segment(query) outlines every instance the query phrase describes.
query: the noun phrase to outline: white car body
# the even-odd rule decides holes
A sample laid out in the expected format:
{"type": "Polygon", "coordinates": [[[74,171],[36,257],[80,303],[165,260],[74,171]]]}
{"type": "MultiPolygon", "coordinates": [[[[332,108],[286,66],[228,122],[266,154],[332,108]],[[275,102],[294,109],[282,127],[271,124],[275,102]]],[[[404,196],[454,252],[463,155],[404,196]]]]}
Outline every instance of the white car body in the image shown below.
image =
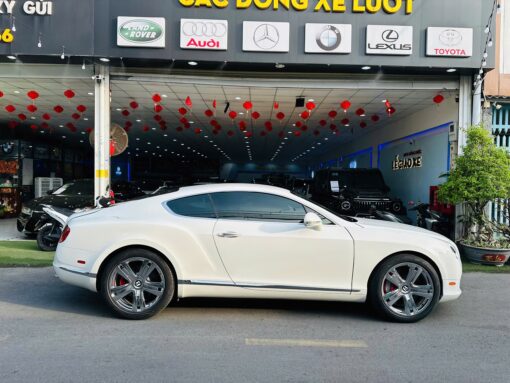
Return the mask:
{"type": "Polygon", "coordinates": [[[441,301],[448,301],[461,296],[460,283],[462,271],[459,253],[455,244],[441,235],[412,226],[368,219],[345,220],[314,204],[293,194],[287,190],[270,186],[245,184],[215,184],[184,187],[175,192],[120,204],[107,208],[74,215],[68,223],[71,235],[58,246],[54,262],[54,270],[63,281],[94,291],[98,289],[98,275],[106,259],[115,252],[132,246],[149,248],[168,258],[175,272],[177,281],[177,294],[179,298],[196,297],[273,298],[351,301],[362,302],[367,299],[367,286],[371,274],[379,263],[390,256],[399,253],[417,254],[432,263],[436,268],[442,284],[441,301]],[[273,222],[189,217],[175,214],[165,205],[168,201],[192,195],[233,191],[265,193],[284,197],[300,203],[331,221],[333,225],[322,225],[320,230],[307,229],[303,223],[273,222]],[[239,236],[235,238],[218,236],[235,231],[239,236]]]}

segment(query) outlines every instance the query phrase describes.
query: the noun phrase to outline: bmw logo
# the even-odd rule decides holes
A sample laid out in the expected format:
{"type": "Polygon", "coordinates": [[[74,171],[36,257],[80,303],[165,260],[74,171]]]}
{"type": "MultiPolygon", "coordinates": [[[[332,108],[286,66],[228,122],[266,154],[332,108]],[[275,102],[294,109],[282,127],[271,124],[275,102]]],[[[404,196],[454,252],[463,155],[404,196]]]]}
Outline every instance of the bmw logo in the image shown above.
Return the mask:
{"type": "Polygon", "coordinates": [[[316,42],[318,46],[322,49],[326,51],[332,51],[338,48],[341,43],[341,34],[339,29],[332,25],[326,25],[316,36],[316,42]]]}

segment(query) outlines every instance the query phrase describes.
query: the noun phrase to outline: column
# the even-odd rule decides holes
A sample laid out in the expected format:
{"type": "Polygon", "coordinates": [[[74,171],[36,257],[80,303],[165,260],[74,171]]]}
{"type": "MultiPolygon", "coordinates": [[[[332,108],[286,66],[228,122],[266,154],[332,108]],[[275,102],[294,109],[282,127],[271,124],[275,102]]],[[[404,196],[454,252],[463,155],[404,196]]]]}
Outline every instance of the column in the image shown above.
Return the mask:
{"type": "Polygon", "coordinates": [[[110,140],[110,83],[109,66],[105,65],[97,65],[95,71],[95,117],[94,140],[94,185],[95,201],[102,196],[106,196],[110,183],[110,152],[109,154],[110,140]]]}

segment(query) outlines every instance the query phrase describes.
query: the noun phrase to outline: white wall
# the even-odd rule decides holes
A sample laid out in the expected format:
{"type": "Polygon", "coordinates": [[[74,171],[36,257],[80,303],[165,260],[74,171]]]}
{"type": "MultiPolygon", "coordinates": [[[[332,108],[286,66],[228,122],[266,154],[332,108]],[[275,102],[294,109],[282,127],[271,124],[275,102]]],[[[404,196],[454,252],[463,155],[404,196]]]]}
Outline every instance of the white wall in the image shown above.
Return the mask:
{"type": "Polygon", "coordinates": [[[501,28],[500,37],[501,41],[499,42],[501,51],[500,61],[501,60],[500,66],[502,74],[510,74],[510,0],[502,0],[501,3],[501,28]]]}

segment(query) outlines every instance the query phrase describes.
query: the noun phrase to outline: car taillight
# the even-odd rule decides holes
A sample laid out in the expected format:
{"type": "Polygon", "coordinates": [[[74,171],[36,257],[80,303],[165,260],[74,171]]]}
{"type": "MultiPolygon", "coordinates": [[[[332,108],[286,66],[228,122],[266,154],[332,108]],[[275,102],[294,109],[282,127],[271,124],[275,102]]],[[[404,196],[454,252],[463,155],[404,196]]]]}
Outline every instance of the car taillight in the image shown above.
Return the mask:
{"type": "Polygon", "coordinates": [[[59,243],[61,243],[65,241],[69,235],[71,230],[70,230],[69,226],[65,226],[64,230],[63,230],[59,240],[59,243]]]}

